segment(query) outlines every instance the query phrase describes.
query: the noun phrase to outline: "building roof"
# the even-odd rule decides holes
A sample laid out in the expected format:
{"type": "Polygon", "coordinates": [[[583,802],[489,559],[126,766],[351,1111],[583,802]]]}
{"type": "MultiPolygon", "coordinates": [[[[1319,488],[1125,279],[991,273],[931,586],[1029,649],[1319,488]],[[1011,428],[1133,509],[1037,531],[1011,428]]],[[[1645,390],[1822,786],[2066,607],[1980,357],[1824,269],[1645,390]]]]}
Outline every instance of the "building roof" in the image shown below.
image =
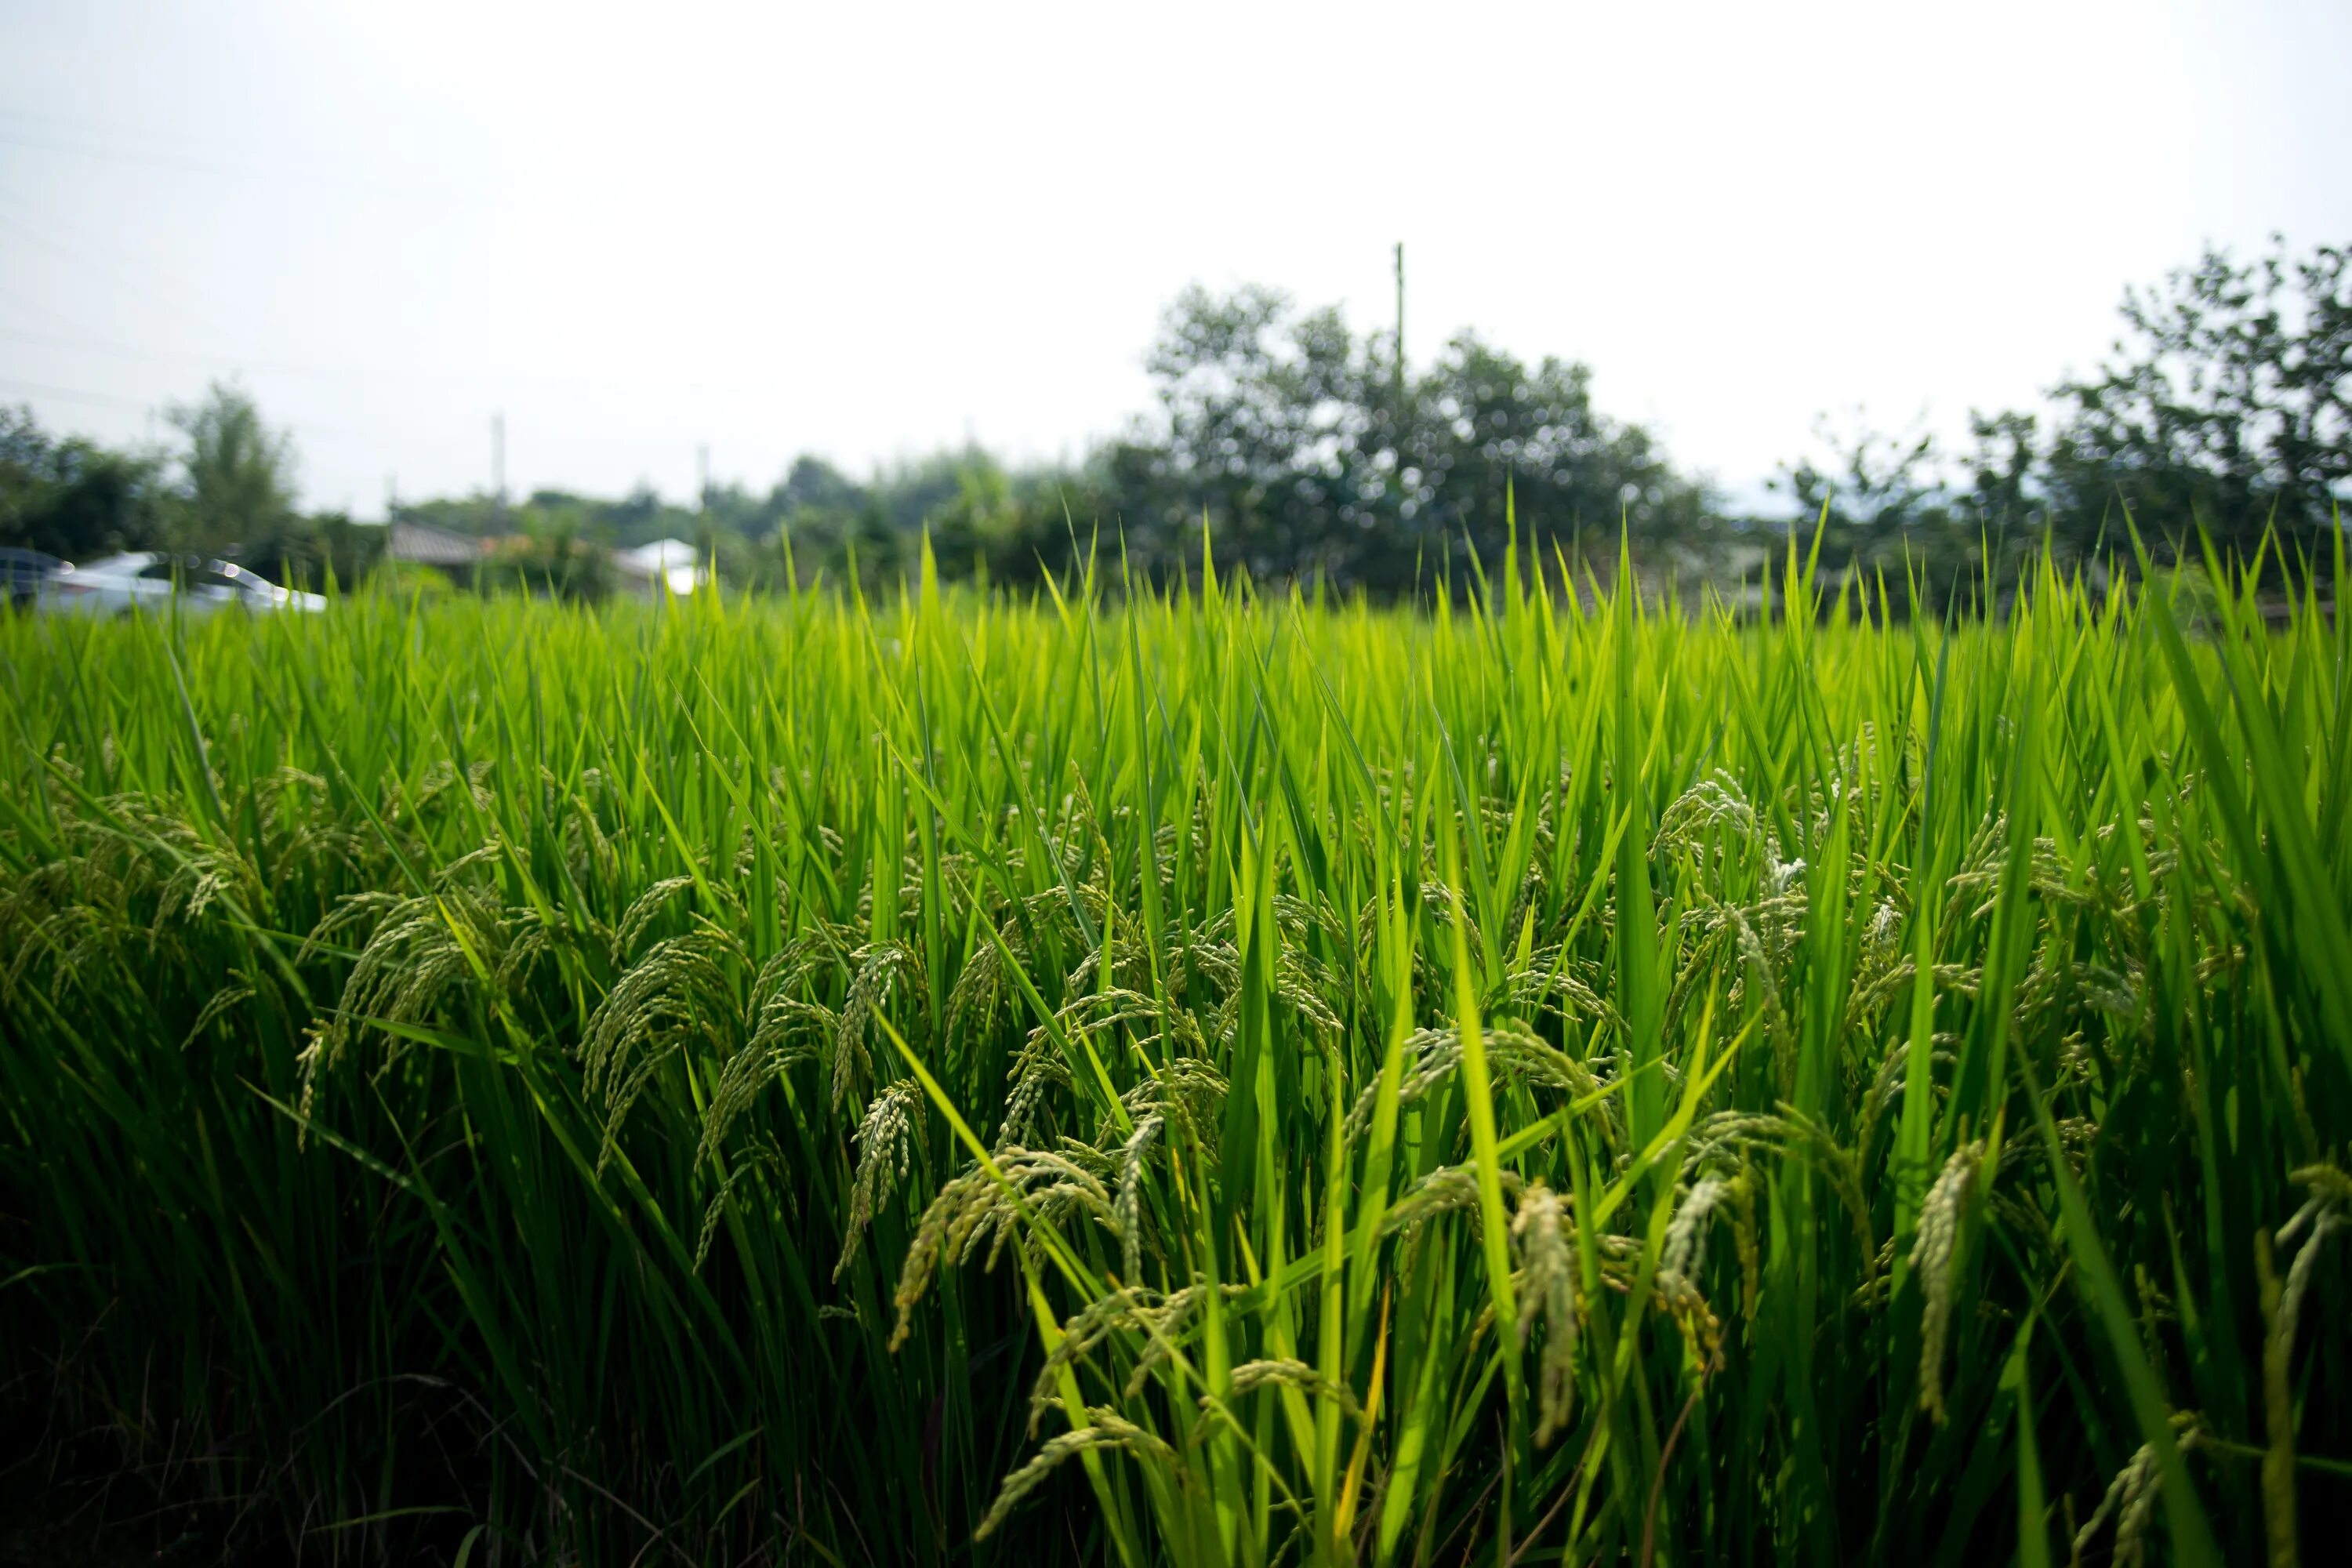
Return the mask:
{"type": "Polygon", "coordinates": [[[394,521],[389,527],[385,551],[390,559],[446,567],[470,565],[478,560],[483,550],[480,542],[467,536],[424,524],[407,521],[394,521]]]}

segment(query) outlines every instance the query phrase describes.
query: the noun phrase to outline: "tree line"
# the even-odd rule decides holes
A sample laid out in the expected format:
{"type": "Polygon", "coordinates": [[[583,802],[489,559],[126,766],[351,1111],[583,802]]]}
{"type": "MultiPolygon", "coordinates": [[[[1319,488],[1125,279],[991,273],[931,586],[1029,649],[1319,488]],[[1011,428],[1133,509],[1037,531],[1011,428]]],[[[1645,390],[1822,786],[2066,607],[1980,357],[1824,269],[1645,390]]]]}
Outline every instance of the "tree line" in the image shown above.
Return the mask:
{"type": "MultiPolygon", "coordinates": [[[[1513,537],[1538,560],[1607,569],[1622,540],[1644,569],[1696,576],[1738,570],[1787,522],[1746,515],[1671,459],[1650,431],[1597,407],[1589,366],[1557,356],[1531,362],[1465,331],[1424,365],[1402,363],[1393,331],[1355,331],[1338,309],[1302,310],[1278,291],[1253,287],[1222,294],[1192,288],[1170,305],[1148,359],[1155,406],[1075,465],[1016,467],[974,447],[881,469],[861,479],[804,454],[766,491],[713,484],[688,508],[645,489],[616,500],[544,489],[519,501],[481,494],[402,505],[394,517],[504,541],[483,576],[592,595],[604,583],[593,547],[687,538],[745,587],[856,578],[872,587],[899,579],[927,535],[942,572],[1019,586],[1102,551],[1154,582],[1196,570],[1206,528],[1217,560],[1266,582],[1309,581],[1385,598],[1463,584],[1513,537]]],[[[2152,288],[2126,291],[2113,347],[2095,370],[2053,385],[2043,411],[1975,413],[1968,448],[1866,432],[1832,443],[1834,460],[1787,463],[1773,481],[1794,516],[1818,524],[1829,570],[1918,576],[1932,601],[1996,584],[2043,548],[2072,563],[2126,550],[2128,524],[2162,553],[2201,531],[2228,555],[2250,556],[2267,537],[2326,567],[2352,465],[2352,247],[2319,246],[2297,256],[2278,241],[2249,261],[2214,248],[2152,288]]],[[[43,432],[26,411],[0,411],[0,542],[73,558],[138,547],[226,552],[273,576],[353,581],[369,570],[383,531],[294,506],[291,446],[236,387],[215,386],[203,402],[173,410],[178,449],[131,453],[43,432]]]]}

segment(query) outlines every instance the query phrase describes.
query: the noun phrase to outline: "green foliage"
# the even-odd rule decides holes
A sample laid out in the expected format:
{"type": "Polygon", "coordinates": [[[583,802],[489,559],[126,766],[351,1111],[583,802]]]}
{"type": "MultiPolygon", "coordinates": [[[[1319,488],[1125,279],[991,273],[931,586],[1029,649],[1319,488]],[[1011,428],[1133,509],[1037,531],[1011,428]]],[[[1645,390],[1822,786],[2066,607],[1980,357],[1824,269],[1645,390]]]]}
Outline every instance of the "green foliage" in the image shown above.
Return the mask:
{"type": "MultiPolygon", "coordinates": [[[[801,458],[768,499],[763,515],[774,517],[776,549],[767,559],[771,570],[754,581],[773,586],[788,579],[776,570],[788,542],[793,581],[858,582],[866,592],[879,592],[914,573],[926,533],[941,573],[984,582],[1037,583],[1042,570],[1066,570],[1076,552],[1073,521],[1087,531],[1111,522],[1100,491],[1076,476],[1008,469],[982,449],[970,447],[883,469],[867,484],[857,484],[816,458],[801,458]]],[[[721,518],[742,514],[713,509],[721,518]]]]}
{"type": "Polygon", "coordinates": [[[1825,421],[1816,429],[1836,456],[1836,467],[1826,469],[1807,459],[1787,468],[1773,484],[1788,495],[1798,516],[1811,520],[1820,531],[1823,558],[1837,567],[1859,566],[1867,571],[1886,570],[1900,577],[1906,564],[1942,560],[1974,542],[1964,538],[1966,526],[1931,469],[1937,454],[1933,437],[1923,434],[1892,437],[1862,429],[1842,439],[1830,431],[1825,421]]]}
{"type": "Polygon", "coordinates": [[[262,562],[282,559],[300,527],[292,489],[295,456],[290,436],[266,426],[251,396],[234,385],[215,383],[200,402],[173,407],[169,418],[187,441],[181,458],[186,504],[176,543],[191,551],[216,554],[239,547],[262,562]]]}
{"type": "Polygon", "coordinates": [[[346,589],[369,578],[378,567],[384,551],[385,529],[355,522],[343,513],[327,512],[307,519],[275,563],[257,563],[257,569],[276,567],[270,574],[284,584],[322,589],[330,581],[346,589]]]}
{"type": "Polygon", "coordinates": [[[613,571],[608,555],[587,539],[588,523],[583,509],[572,505],[534,506],[523,515],[524,531],[506,537],[473,571],[474,584],[488,591],[508,590],[570,601],[594,602],[611,592],[613,571]]]}
{"type": "Polygon", "coordinates": [[[79,438],[58,439],[41,430],[27,409],[0,407],[0,546],[35,550],[64,559],[86,561],[123,551],[148,548],[163,541],[173,523],[173,500],[156,459],[110,450],[79,438]]]}
{"type": "Polygon", "coordinates": [[[2162,560],[2195,558],[2203,541],[2233,563],[2252,560],[2267,540],[2314,572],[2331,572],[2336,517],[2352,482],[2352,247],[2318,246],[2298,259],[2276,241],[2268,254],[2242,265],[2215,248],[2153,290],[2128,290],[2121,312],[2126,329],[2095,373],[2055,385],[2048,416],[2012,412],[1972,416],[1974,449],[1954,468],[1928,437],[1893,438],[1863,431],[1839,443],[1833,472],[1805,462],[1787,468],[1778,481],[1804,518],[1826,521],[1824,562],[1834,569],[1917,571],[1938,595],[1971,596],[1970,578],[2004,587],[2030,570],[2045,545],[2062,561],[2130,566],[2129,516],[2162,560]]]}
{"type": "Polygon", "coordinates": [[[2159,290],[2128,292],[2122,311],[2128,331],[2094,376],[2061,384],[2056,394],[2068,409],[2046,456],[2053,521],[2073,544],[2086,545],[2098,517],[2118,498],[2141,516],[2164,519],[2170,532],[2185,535],[2192,518],[2232,553],[2251,554],[2273,526],[2293,544],[2324,543],[2352,468],[2352,247],[2315,247],[2307,258],[2291,258],[2278,241],[2270,253],[2242,266],[2210,247],[2195,267],[2173,274],[2159,290]]]}
{"type": "Polygon", "coordinates": [[[415,563],[381,559],[358,582],[362,590],[403,600],[420,595],[429,599],[445,598],[457,590],[444,572],[415,563]]]}
{"type": "Polygon", "coordinates": [[[1643,430],[1610,420],[1594,410],[1586,366],[1549,358],[1532,367],[1466,333],[1454,340],[1427,369],[1399,375],[1392,336],[1353,337],[1336,309],[1297,313],[1281,294],[1254,288],[1219,298],[1194,288],[1171,305],[1148,365],[1159,384],[1160,421],[1098,456],[1099,482],[1127,528],[1130,558],[1166,574],[1196,558],[1204,517],[1220,551],[1263,580],[1315,579],[1391,595],[1434,584],[1450,565],[1467,580],[1469,553],[1498,558],[1514,529],[1534,560],[1552,562],[1554,545],[1573,552],[1582,531],[1611,540],[1624,526],[1645,557],[1704,543],[1705,494],[1672,469],[1643,430]]]}
{"type": "Polygon", "coordinates": [[[2347,1485],[2352,1020],[2346,631],[2309,602],[2266,629],[2247,576],[2213,574],[2204,632],[2183,632],[2167,576],[2102,596],[2045,565],[1997,624],[1874,623],[1792,552],[1771,623],[1568,596],[1507,566],[1465,607],[1317,609],[1209,569],[1198,595],[1111,595],[1093,574],[1019,601],[918,581],[891,596],[800,593],[589,611],[507,598],[357,596],[323,616],[0,626],[0,1377],[60,1437],[95,1429],[257,1530],[353,1557],[624,1560],[1238,1563],[2052,1560],[2072,1532],[2090,1560],[2272,1561],[2347,1485]]]}

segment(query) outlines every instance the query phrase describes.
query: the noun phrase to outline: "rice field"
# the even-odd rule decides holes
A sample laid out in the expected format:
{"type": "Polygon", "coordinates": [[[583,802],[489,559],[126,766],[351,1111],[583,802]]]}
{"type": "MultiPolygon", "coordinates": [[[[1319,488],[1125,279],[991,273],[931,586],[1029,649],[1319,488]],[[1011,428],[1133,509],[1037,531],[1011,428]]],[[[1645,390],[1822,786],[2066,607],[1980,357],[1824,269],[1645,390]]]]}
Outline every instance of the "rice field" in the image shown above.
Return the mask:
{"type": "Polygon", "coordinates": [[[1465,603],[1391,612],[1206,579],[1156,594],[1102,571],[1021,602],[918,581],[885,602],[827,590],[593,611],[515,599],[354,597],[313,618],[0,623],[0,1368],[18,1466],[111,1465],[248,1554],[342,1562],[1276,1564],[2296,1563],[2328,1557],[2317,1521],[2352,1504],[2352,637],[2306,584],[2283,616],[2223,571],[2102,593],[2047,567],[1999,620],[1938,625],[1900,584],[1829,590],[1793,544],[1761,617],[1565,586],[1507,558],[1465,603]]]}

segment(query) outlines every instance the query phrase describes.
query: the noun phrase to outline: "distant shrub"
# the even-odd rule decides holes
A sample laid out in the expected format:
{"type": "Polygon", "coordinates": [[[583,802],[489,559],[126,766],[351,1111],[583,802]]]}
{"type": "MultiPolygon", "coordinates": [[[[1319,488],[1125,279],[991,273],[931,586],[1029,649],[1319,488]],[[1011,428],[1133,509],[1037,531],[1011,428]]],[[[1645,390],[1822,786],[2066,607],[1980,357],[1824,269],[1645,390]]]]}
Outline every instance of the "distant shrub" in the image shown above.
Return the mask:
{"type": "Polygon", "coordinates": [[[420,595],[428,598],[442,598],[455,592],[455,585],[445,573],[419,563],[384,559],[378,562],[361,582],[362,591],[404,598],[420,595]]]}
{"type": "Polygon", "coordinates": [[[497,541],[476,574],[477,584],[490,591],[517,590],[534,595],[570,601],[598,602],[606,596],[612,588],[612,569],[608,554],[567,528],[497,541]]]}

